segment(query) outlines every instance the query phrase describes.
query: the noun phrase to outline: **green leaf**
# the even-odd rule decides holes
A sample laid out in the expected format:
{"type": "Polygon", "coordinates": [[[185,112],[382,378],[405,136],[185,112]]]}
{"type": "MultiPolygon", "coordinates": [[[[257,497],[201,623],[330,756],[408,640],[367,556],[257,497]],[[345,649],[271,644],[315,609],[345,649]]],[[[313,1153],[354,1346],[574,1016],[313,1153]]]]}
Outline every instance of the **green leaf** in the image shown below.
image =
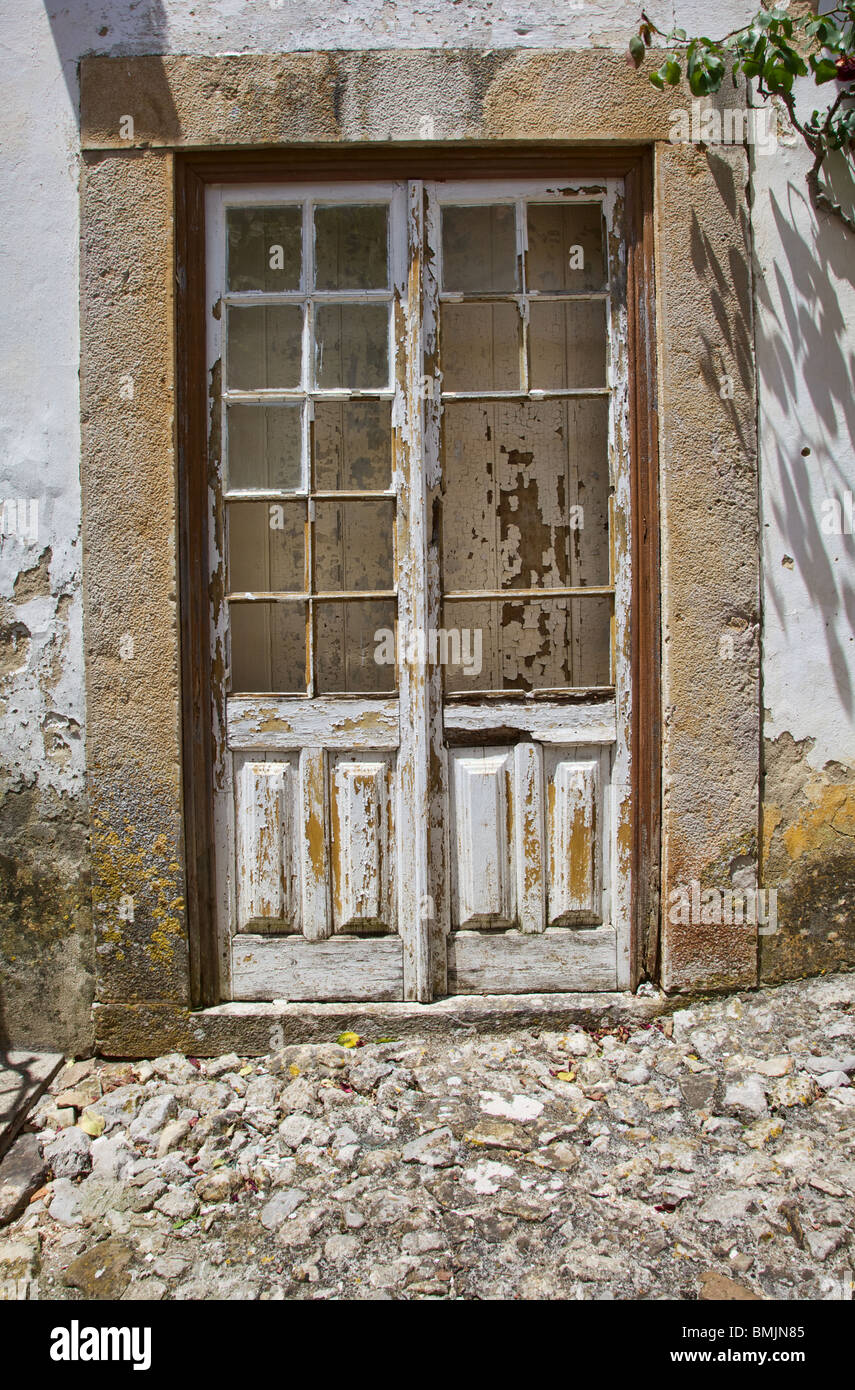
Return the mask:
{"type": "Polygon", "coordinates": [[[661,91],[664,90],[664,81],[659,71],[657,71],[649,74],[649,80],[654,87],[661,91]]]}
{"type": "Polygon", "coordinates": [[[667,84],[671,86],[675,86],[679,84],[682,74],[681,66],[674,55],[670,55],[660,69],[660,73],[667,84]]]}
{"type": "Polygon", "coordinates": [[[720,86],[726,72],[726,65],[723,59],[716,55],[711,55],[707,64],[707,69],[712,85],[712,90],[717,90],[720,86]]]}
{"type": "Polygon", "coordinates": [[[629,41],[629,52],[636,69],[643,62],[645,54],[645,46],[641,38],[637,35],[633,35],[629,41]]]}
{"type": "Polygon", "coordinates": [[[735,37],[734,44],[737,51],[741,56],[752,51],[756,45],[759,38],[762,42],[762,37],[756,29],[752,27],[743,31],[735,37]]]}
{"type": "Polygon", "coordinates": [[[781,45],[779,48],[780,59],[787,70],[795,75],[806,75],[808,70],[800,55],[793,50],[785,46],[781,45]]]}
{"type": "Polygon", "coordinates": [[[841,41],[843,36],[842,28],[827,16],[809,21],[805,27],[805,32],[811,37],[816,39],[822,47],[836,48],[841,41]]]}
{"type": "Polygon", "coordinates": [[[791,91],[793,83],[793,75],[773,54],[765,62],[763,68],[763,77],[771,92],[791,91]]]}
{"type": "Polygon", "coordinates": [[[687,75],[692,93],[700,97],[719,90],[727,68],[722,58],[709,47],[692,50],[690,46],[687,67],[687,75]]]}
{"type": "Polygon", "coordinates": [[[836,80],[837,74],[836,64],[831,60],[827,58],[810,55],[810,63],[816,83],[821,85],[830,81],[836,80]]]}

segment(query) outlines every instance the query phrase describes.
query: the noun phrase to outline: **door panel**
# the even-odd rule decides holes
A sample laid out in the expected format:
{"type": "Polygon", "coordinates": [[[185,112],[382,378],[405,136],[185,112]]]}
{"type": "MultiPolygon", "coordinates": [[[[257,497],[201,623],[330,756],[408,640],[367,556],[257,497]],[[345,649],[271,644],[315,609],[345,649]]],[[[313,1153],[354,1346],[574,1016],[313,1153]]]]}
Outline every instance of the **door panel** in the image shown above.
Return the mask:
{"type": "Polygon", "coordinates": [[[330,765],[331,842],[334,933],[395,932],[397,918],[395,896],[395,828],[393,811],[395,799],[395,771],[390,759],[380,757],[354,759],[354,753],[335,754],[330,765]]]}
{"type": "Polygon", "coordinates": [[[480,932],[458,931],[449,940],[448,982],[450,994],[493,994],[552,993],[570,990],[614,990],[616,931],[609,926],[595,929],[552,929],[540,938],[514,930],[488,936],[480,932]]]}
{"type": "Polygon", "coordinates": [[[608,751],[589,748],[553,748],[525,739],[511,748],[455,747],[450,750],[449,771],[452,794],[451,838],[453,875],[452,922],[453,930],[518,928],[532,935],[557,926],[601,924],[609,915],[603,884],[604,844],[610,834],[603,780],[611,758],[608,751]]]}
{"type": "Polygon", "coordinates": [[[548,925],[595,924],[602,921],[602,847],[603,823],[600,777],[600,757],[584,759],[569,758],[553,753],[550,761],[554,760],[547,787],[547,836],[549,863],[548,882],[548,925]]]}
{"type": "Polygon", "coordinates": [[[454,847],[452,860],[454,875],[454,925],[490,928],[508,928],[516,923],[516,880],[514,846],[514,827],[515,815],[512,756],[507,751],[487,753],[484,749],[455,750],[451,762],[451,779],[453,795],[452,831],[454,847]]]}
{"type": "Polygon", "coordinates": [[[388,1002],[402,999],[404,987],[403,944],[400,937],[340,937],[310,941],[300,937],[250,937],[236,939],[232,959],[232,995],[235,1000],[279,1000],[308,1001],[329,998],[341,1001],[369,1001],[388,1002]]]}
{"type": "Polygon", "coordinates": [[[238,931],[300,931],[299,876],[294,829],[297,774],[296,757],[288,761],[258,761],[249,758],[240,765],[236,781],[237,806],[236,811],[237,839],[238,931]]]}

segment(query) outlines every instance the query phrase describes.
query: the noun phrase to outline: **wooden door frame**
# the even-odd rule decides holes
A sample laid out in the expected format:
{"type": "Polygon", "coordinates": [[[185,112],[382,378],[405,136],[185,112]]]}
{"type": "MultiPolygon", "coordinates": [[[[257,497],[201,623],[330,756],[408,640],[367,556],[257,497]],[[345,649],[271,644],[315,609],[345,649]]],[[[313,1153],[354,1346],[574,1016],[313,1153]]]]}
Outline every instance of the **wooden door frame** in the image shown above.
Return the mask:
{"type": "Polygon", "coordinates": [[[633,699],[630,745],[634,839],[630,849],[631,987],[658,972],[661,799],[660,598],[658,461],[652,146],[597,147],[496,143],[488,146],[466,146],[304,147],[282,150],[182,153],[175,156],[176,441],[178,465],[179,581],[183,774],[187,914],[190,948],[190,994],[195,1008],[222,1002],[214,902],[213,780],[214,752],[209,713],[212,701],[208,569],[208,444],[210,425],[206,356],[205,188],[212,183],[281,183],[332,180],[624,178],[627,249],[627,303],[632,534],[631,673],[633,699]]]}

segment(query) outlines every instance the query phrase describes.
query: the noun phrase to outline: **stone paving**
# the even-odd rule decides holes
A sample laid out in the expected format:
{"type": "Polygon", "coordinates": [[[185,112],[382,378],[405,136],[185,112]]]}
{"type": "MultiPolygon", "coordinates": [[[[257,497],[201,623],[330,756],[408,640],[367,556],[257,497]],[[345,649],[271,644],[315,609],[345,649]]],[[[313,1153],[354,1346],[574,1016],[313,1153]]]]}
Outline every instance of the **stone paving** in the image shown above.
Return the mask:
{"type": "Polygon", "coordinates": [[[424,1040],[357,1039],[354,1034],[257,1058],[193,1059],[175,1055],[134,1063],[84,1061],[64,1068],[0,1168],[0,1294],[8,1298],[94,1299],[421,1299],[852,1299],[855,1252],[852,1241],[855,1176],[855,975],[840,975],[681,1007],[643,1027],[479,1035],[467,1029],[424,1040]]]}

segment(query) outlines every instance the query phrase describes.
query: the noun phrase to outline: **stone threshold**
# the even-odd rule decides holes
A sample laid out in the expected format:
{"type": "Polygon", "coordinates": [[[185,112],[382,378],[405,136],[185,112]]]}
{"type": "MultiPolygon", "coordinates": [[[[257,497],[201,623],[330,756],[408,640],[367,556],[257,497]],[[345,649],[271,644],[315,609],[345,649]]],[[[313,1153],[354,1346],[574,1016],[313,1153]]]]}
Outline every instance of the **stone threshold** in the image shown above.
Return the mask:
{"type": "Polygon", "coordinates": [[[173,1051],[200,1057],[215,1056],[234,1051],[243,1056],[260,1056],[289,1044],[331,1042],[343,1031],[356,1031],[369,1042],[382,1038],[427,1037],[460,1032],[503,1034],[519,1029],[549,1029],[641,1026],[686,1004],[685,997],[606,992],[584,993],[449,996],[429,1004],[401,1002],[375,1003],[233,1002],[195,1011],[149,1001],[133,1004],[96,1004],[93,1010],[97,1053],[106,1057],[142,1058],[173,1051]]]}

